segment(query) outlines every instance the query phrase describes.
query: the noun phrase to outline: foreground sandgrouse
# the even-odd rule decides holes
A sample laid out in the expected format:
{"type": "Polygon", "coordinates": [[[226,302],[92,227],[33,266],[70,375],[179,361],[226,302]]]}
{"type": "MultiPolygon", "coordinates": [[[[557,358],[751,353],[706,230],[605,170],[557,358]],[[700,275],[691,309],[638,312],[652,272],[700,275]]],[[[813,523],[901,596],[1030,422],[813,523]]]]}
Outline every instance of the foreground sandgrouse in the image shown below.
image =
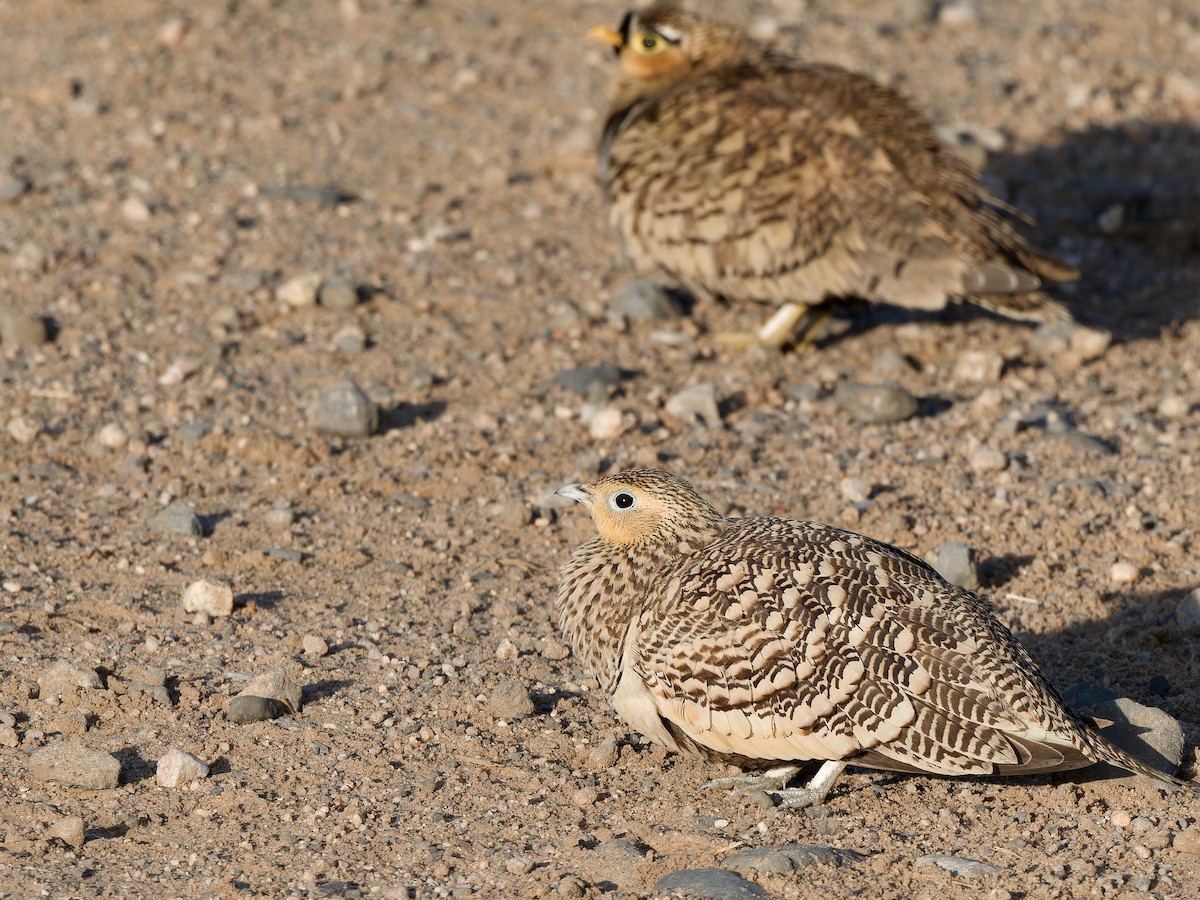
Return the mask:
{"type": "Polygon", "coordinates": [[[781,307],[759,332],[758,340],[773,347],[787,344],[810,308],[835,298],[858,298],[918,310],[941,310],[949,301],[966,300],[1011,318],[1038,321],[1070,319],[1067,309],[1040,290],[1043,280],[1070,280],[1079,273],[1031,246],[992,205],[974,170],[943,147],[930,122],[900,94],[862,75],[831,65],[805,64],[760,45],[733,28],[701,20],[669,7],[625,15],[618,31],[598,26],[588,34],[616,49],[620,69],[600,148],[600,176],[611,203],[611,219],[639,268],[659,267],[689,288],[737,301],[760,301],[781,307]]]}
{"type": "Polygon", "coordinates": [[[818,523],[781,518],[724,518],[686,482],[661,470],[636,470],[558,489],[558,494],[585,504],[600,535],[578,548],[564,568],[557,600],[561,624],[578,658],[593,672],[624,722],[659,744],[756,769],[774,768],[767,780],[778,788],[798,771],[797,762],[828,760],[808,788],[780,792],[789,806],[821,802],[847,763],[877,769],[959,776],[1064,771],[1103,761],[1176,787],[1180,782],[1129,757],[1068,710],[1027,653],[980,598],[945,581],[922,560],[889,545],[818,523]]]}

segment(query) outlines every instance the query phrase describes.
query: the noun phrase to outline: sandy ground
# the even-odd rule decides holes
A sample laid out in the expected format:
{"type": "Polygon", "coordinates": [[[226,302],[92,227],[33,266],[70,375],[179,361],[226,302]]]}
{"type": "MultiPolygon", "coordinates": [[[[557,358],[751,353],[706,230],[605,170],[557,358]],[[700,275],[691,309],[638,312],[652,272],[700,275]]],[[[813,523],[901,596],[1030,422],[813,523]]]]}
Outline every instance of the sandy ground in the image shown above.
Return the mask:
{"type": "Polygon", "coordinates": [[[744,872],[770,897],[1200,897],[1200,810],[1189,798],[1079,777],[957,781],[851,772],[821,809],[798,813],[700,787],[714,767],[666,755],[627,733],[560,643],[552,607],[558,567],[592,529],[583,512],[556,504],[552,488],[630,463],[664,465],[696,482],[722,509],[830,520],[930,557],[947,540],[978,549],[985,592],[1061,687],[1087,681],[1170,712],[1185,729],[1184,776],[1195,777],[1200,736],[1200,637],[1186,627],[1186,595],[1200,584],[1200,134],[1200,11],[1191,0],[1017,0],[974,7],[879,0],[761,4],[729,11],[811,57],[850,65],[901,86],[988,163],[989,185],[1038,219],[1037,238],[1086,272],[1064,299],[1114,342],[1091,347],[965,310],[932,317],[852,311],[846,332],[801,355],[727,350],[714,335],[758,324],[762,312],[700,301],[683,320],[628,323],[611,311],[631,275],[607,226],[592,156],[612,71],[609,55],[581,41],[586,25],[615,22],[623,10],[603,3],[204,0],[177,6],[142,0],[0,1],[0,180],[14,193],[0,204],[0,307],[48,319],[52,341],[0,351],[0,886],[4,896],[648,896],[668,872],[721,866],[743,849],[812,843],[862,854],[844,864],[744,872]],[[351,376],[382,410],[377,434],[357,441],[316,434],[305,414],[314,391],[351,376]],[[232,724],[225,707],[250,677],[281,666],[303,685],[303,709],[272,721],[232,724]],[[119,759],[120,786],[94,791],[38,778],[31,754],[67,743],[119,759]],[[921,400],[917,416],[895,424],[855,423],[831,397],[843,382],[896,381],[921,400]],[[585,400],[554,381],[564,369],[608,363],[623,370],[599,429],[585,400]],[[360,295],[353,308],[285,303],[276,289],[306,272],[345,279],[360,295]],[[677,421],[663,407],[682,388],[711,383],[722,420],[707,427],[677,421]],[[233,614],[209,619],[181,610],[183,588],[202,577],[233,587],[233,614]],[[209,777],[174,789],[157,785],[155,762],[176,747],[211,765],[209,777]],[[203,534],[178,536],[151,528],[152,517],[174,500],[195,508],[203,534]],[[54,689],[45,671],[58,659],[95,674],[97,687],[54,689]],[[920,861],[933,853],[973,858],[1001,869],[972,877],[920,861]]]}

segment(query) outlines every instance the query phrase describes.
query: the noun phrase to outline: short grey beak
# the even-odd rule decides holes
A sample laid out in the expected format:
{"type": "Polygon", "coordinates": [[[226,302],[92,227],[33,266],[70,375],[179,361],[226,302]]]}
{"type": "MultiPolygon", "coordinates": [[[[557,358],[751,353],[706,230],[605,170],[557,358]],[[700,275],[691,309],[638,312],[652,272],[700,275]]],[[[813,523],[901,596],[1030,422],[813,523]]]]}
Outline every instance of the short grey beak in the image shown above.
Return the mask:
{"type": "Polygon", "coordinates": [[[581,502],[587,502],[591,499],[590,496],[582,484],[575,483],[563,486],[556,490],[555,494],[565,498],[581,502]]]}

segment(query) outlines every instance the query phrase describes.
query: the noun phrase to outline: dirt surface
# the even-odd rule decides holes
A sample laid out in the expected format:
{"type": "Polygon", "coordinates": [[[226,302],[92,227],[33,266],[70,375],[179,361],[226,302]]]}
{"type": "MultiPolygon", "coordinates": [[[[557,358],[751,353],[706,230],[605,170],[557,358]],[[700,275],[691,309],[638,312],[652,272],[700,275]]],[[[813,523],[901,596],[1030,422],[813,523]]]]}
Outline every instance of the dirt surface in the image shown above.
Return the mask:
{"type": "Polygon", "coordinates": [[[934,317],[856,310],[815,350],[785,355],[727,349],[716,335],[758,325],[763,311],[698,301],[684,319],[628,323],[612,311],[631,275],[607,226],[592,157],[612,72],[610,55],[582,41],[584,27],[618,20],[619,5],[579,3],[204,0],[172,9],[148,0],[0,1],[0,180],[16,194],[0,203],[0,307],[47,319],[51,341],[7,336],[0,352],[0,804],[0,891],[6,896],[647,896],[668,872],[722,866],[736,850],[800,843],[857,851],[863,859],[746,872],[770,896],[1200,897],[1200,810],[1192,799],[1081,776],[958,781],[851,771],[822,808],[803,813],[700,787],[721,769],[664,754],[627,733],[561,644],[552,607],[559,565],[592,531],[584,513],[556,503],[552,488],[628,464],[662,464],[695,482],[723,510],[830,520],[929,557],[946,541],[964,541],[979,551],[984,591],[1059,686],[1087,682],[1166,710],[1184,725],[1184,777],[1195,777],[1200,727],[1200,636],[1187,628],[1187,593],[1200,585],[1200,72],[1200,11],[1192,0],[1072,0],[942,5],[882,0],[763,4],[728,11],[810,57],[850,65],[901,86],[988,165],[989,185],[1038,220],[1038,241],[1086,272],[1064,297],[1081,318],[1115,337],[1056,335],[961,310],[934,317]],[[358,440],[318,435],[307,418],[313,392],[351,376],[381,409],[377,433],[358,440]],[[303,686],[303,708],[270,721],[232,724],[225,708],[251,677],[280,667],[303,686]],[[31,754],[66,743],[119,759],[120,786],[96,791],[43,780],[31,754]],[[896,381],[919,399],[917,415],[894,424],[856,423],[833,399],[837,384],[896,381]],[[292,305],[275,291],[306,272],[345,279],[360,302],[292,305]],[[681,389],[711,383],[721,421],[697,426],[664,411],[681,389]],[[621,369],[620,385],[585,399],[554,380],[562,370],[608,363],[621,369]],[[172,747],[197,755],[212,774],[174,789],[157,785],[155,763],[172,747]],[[231,616],[185,613],[182,591],[199,578],[232,586],[231,616]],[[201,535],[166,534],[151,519],[175,500],[196,510],[201,535]],[[952,873],[922,858],[940,853],[989,862],[1000,871],[952,873]],[[100,686],[56,688],[46,669],[63,659],[100,686]]]}

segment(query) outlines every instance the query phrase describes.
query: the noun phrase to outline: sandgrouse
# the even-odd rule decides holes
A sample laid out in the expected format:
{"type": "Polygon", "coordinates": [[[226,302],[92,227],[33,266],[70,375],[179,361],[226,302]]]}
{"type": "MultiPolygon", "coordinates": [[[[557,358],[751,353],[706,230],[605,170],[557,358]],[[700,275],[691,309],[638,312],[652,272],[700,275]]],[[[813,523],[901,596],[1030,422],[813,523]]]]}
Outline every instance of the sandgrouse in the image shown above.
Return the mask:
{"type": "Polygon", "coordinates": [[[619,72],[600,147],[600,177],[611,203],[611,219],[638,268],[660,268],[694,292],[779,306],[756,337],[767,346],[784,346],[794,337],[808,310],[838,298],[856,298],[918,310],[940,310],[950,301],[966,300],[1011,318],[1038,321],[1070,319],[1066,308],[1040,291],[1043,281],[1071,280],[1079,273],[1029,245],[999,212],[971,167],[943,147],[930,122],[897,92],[861,75],[832,65],[806,64],[757,43],[734,29],[661,6],[626,15],[617,30],[597,25],[588,35],[613,47],[619,58],[619,72]]]}
{"type": "Polygon", "coordinates": [[[826,761],[808,787],[780,792],[789,806],[821,802],[848,763],[869,768],[948,775],[996,775],[1070,770],[1105,761],[1173,787],[1182,783],[1126,755],[1068,709],[1025,650],[978,596],[945,582],[927,563],[895,547],[820,523],[776,518],[724,518],[685,481],[660,470],[634,470],[559,489],[557,493],[585,504],[600,535],[578,548],[563,569],[557,601],[560,623],[577,657],[594,673],[623,721],[658,744],[755,769],[768,769],[767,784],[780,789],[804,761],[826,761]]]}

